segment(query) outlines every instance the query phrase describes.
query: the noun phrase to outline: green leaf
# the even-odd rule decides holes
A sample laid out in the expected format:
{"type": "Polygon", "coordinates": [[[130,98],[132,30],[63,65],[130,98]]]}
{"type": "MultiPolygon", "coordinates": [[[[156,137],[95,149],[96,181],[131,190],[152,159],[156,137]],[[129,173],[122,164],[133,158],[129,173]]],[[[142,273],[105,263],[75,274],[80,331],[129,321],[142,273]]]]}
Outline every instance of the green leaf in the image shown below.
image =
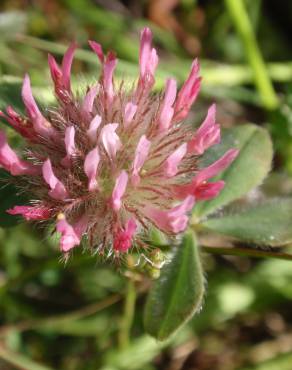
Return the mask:
{"type": "MultiPolygon", "coordinates": [[[[23,112],[23,104],[21,100],[21,80],[18,79],[11,76],[3,78],[0,78],[0,110],[5,110],[7,106],[11,105],[12,106],[19,112],[23,112]]],[[[5,120],[1,118],[1,123],[6,123],[6,121],[5,120]]]]}
{"type": "Polygon", "coordinates": [[[152,338],[145,335],[133,340],[128,347],[122,350],[112,349],[106,353],[104,361],[106,366],[101,369],[103,370],[108,369],[131,370],[136,370],[145,369],[147,364],[157,357],[163,348],[165,347],[166,343],[158,343],[152,338]]]}
{"type": "Polygon", "coordinates": [[[287,352],[289,353],[283,353],[276,356],[272,358],[257,364],[249,366],[249,367],[242,368],[239,370],[290,370],[291,368],[292,355],[291,352],[287,352]]]}
{"type": "Polygon", "coordinates": [[[217,178],[225,181],[225,187],[217,197],[212,200],[199,203],[195,208],[195,214],[200,217],[205,216],[213,212],[219,208],[244,195],[253,188],[261,183],[266,176],[270,169],[273,155],[272,144],[268,132],[264,129],[251,124],[247,124],[224,131],[222,137],[222,142],[218,145],[210,149],[204,159],[202,164],[205,166],[210,164],[223,155],[226,150],[232,147],[238,148],[240,151],[238,156],[225,172],[224,172],[217,178]]]}
{"type": "Polygon", "coordinates": [[[215,231],[244,241],[262,245],[277,246],[286,244],[292,242],[292,198],[279,199],[277,198],[242,210],[238,213],[224,215],[217,218],[211,218],[201,224],[203,226],[209,230],[215,231]]]}
{"type": "Polygon", "coordinates": [[[146,331],[151,335],[159,340],[165,340],[178,329],[188,320],[201,308],[202,300],[204,293],[204,280],[200,257],[197,242],[194,234],[190,231],[185,234],[181,245],[174,251],[171,261],[162,269],[160,278],[156,280],[149,294],[146,304],[144,318],[144,323],[146,331]]]}

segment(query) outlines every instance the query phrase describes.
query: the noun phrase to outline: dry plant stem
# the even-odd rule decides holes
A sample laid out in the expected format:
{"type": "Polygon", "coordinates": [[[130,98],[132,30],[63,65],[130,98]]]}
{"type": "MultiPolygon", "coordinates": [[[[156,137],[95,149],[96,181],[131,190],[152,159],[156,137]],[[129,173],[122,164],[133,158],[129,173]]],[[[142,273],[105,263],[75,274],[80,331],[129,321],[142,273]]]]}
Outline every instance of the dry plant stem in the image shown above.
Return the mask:
{"type": "Polygon", "coordinates": [[[128,279],[127,285],[127,289],[124,304],[124,309],[123,316],[121,319],[120,329],[118,334],[118,338],[119,346],[121,350],[127,348],[130,342],[130,333],[134,317],[136,298],[137,295],[134,281],[132,279],[128,279]]]}
{"type": "Polygon", "coordinates": [[[224,255],[239,256],[246,257],[265,258],[263,257],[269,258],[273,258],[285,260],[292,260],[292,255],[290,254],[279,252],[270,251],[258,249],[254,249],[247,247],[219,247],[201,246],[201,250],[204,252],[212,254],[220,255],[224,255]]]}

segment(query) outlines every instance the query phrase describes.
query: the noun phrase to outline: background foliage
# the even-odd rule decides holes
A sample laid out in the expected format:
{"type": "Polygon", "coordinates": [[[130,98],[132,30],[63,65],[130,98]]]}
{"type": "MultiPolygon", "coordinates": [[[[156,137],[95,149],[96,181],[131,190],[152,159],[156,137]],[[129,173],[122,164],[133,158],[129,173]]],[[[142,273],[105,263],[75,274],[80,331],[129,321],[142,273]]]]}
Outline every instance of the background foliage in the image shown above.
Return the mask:
{"type": "MultiPolygon", "coordinates": [[[[282,245],[282,240],[291,241],[291,201],[282,200],[253,208],[267,196],[290,196],[292,187],[292,50],[290,43],[292,5],[286,1],[236,0],[216,1],[174,0],[133,1],[103,0],[52,0],[48,1],[2,0],[0,7],[0,109],[11,103],[21,111],[20,88],[22,75],[29,70],[38,100],[45,106],[53,101],[46,60],[48,51],[60,57],[71,40],[76,39],[80,46],[74,65],[75,87],[80,88],[97,76],[98,62],[87,46],[87,39],[96,39],[107,49],[115,49],[120,60],[118,71],[120,77],[137,74],[138,34],[142,26],[151,25],[161,57],[156,90],[161,87],[166,76],[174,75],[181,83],[186,76],[192,58],[199,56],[202,64],[203,90],[191,119],[196,124],[202,119],[210,102],[218,101],[218,120],[225,128],[231,128],[228,135],[238,136],[239,143],[252,160],[248,164],[249,173],[239,165],[227,174],[238,191],[235,197],[227,191],[219,199],[197,207],[194,218],[204,215],[238,197],[260,183],[268,170],[271,151],[265,130],[248,125],[251,139],[262,144],[262,173],[255,180],[253,168],[258,160],[255,145],[243,135],[243,124],[251,122],[268,129],[272,137],[275,152],[272,172],[261,188],[251,191],[248,196],[232,205],[217,218],[203,222],[198,226],[204,230],[223,231],[233,237],[246,235],[246,244],[237,246],[239,250],[253,242],[265,247],[265,256],[269,255],[270,245],[282,245]],[[256,225],[258,215],[274,214],[272,221],[256,225]],[[228,221],[239,207],[241,211],[235,220],[242,229],[228,221]],[[272,231],[272,240],[266,241],[267,230],[272,231]]],[[[0,229],[0,369],[121,370],[125,369],[216,370],[290,370],[292,359],[292,266],[290,261],[232,256],[215,256],[202,249],[203,268],[209,284],[200,281],[201,290],[207,289],[202,310],[167,342],[158,342],[143,333],[143,311],[147,292],[151,281],[138,275],[133,276],[138,292],[135,313],[131,309],[133,296],[124,275],[77,250],[67,264],[62,263],[56,242],[49,232],[42,228],[17,222],[15,227],[0,229]],[[129,298],[123,300],[127,288],[129,298]]],[[[16,222],[3,216],[3,210],[15,203],[15,191],[3,187],[0,194],[0,225],[5,226],[16,222]]],[[[201,244],[229,247],[220,234],[210,240],[208,232],[202,235],[201,244]]],[[[8,133],[15,146],[22,143],[10,129],[8,133]]],[[[288,244],[278,252],[279,258],[292,247],[288,244]]],[[[192,256],[192,249],[184,249],[185,258],[192,256]]],[[[161,336],[170,328],[163,326],[159,330],[161,336]]],[[[200,268],[194,258],[194,268],[200,268]]]]}

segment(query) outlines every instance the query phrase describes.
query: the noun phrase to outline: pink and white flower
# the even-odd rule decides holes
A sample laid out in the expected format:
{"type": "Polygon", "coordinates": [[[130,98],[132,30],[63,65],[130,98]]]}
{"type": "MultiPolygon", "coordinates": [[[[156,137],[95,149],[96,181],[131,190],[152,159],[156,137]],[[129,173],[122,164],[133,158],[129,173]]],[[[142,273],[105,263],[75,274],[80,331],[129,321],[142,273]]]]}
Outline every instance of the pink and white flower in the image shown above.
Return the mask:
{"type": "Polygon", "coordinates": [[[145,236],[150,227],[155,227],[170,236],[183,232],[187,227],[190,212],[197,202],[217,196],[224,186],[223,180],[209,181],[227,168],[237,155],[237,150],[231,149],[214,163],[201,169],[199,157],[210,147],[220,142],[220,129],[215,116],[215,105],[211,106],[202,125],[196,130],[182,121],[186,118],[199,93],[201,80],[198,61],[194,61],[187,79],[177,93],[177,82],[172,78],[167,79],[164,93],[160,97],[152,93],[158,61],[157,51],[152,46],[152,33],[148,27],[141,32],[140,60],[140,73],[135,87],[130,91],[121,84],[115,83],[114,72],[118,61],[114,52],[104,53],[100,44],[90,40],[90,45],[101,63],[101,77],[83,95],[74,93],[71,87],[71,70],[76,44],[69,46],[60,67],[53,56],[49,55],[49,65],[59,108],[50,111],[50,116],[41,111],[33,97],[29,77],[25,76],[21,95],[27,112],[24,118],[10,107],[0,114],[26,141],[26,149],[21,157],[8,146],[5,133],[0,131],[0,165],[13,176],[18,176],[19,186],[24,185],[34,196],[34,201],[27,205],[16,206],[6,211],[13,215],[20,215],[27,220],[54,220],[57,231],[60,235],[60,250],[67,254],[86,238],[92,250],[107,251],[109,255],[117,255],[131,251],[132,246],[147,251],[145,236]]]}

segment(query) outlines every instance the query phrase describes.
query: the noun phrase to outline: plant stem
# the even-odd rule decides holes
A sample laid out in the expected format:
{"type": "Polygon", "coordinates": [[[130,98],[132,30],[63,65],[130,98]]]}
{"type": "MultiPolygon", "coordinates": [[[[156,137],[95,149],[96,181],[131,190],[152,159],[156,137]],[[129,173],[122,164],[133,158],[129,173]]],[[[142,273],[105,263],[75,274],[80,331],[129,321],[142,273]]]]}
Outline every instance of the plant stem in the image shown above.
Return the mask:
{"type": "Polygon", "coordinates": [[[233,21],[234,25],[237,30],[238,34],[241,39],[244,46],[248,61],[253,72],[254,81],[262,101],[265,108],[270,109],[274,109],[278,107],[278,99],[269,76],[260,50],[246,9],[243,0],[225,0],[226,7],[233,21]]]}
{"type": "Polygon", "coordinates": [[[7,362],[7,363],[11,364],[16,368],[22,370],[54,370],[50,368],[48,368],[48,367],[33,361],[29,358],[21,354],[14,352],[11,351],[5,348],[4,346],[0,345],[0,358],[7,362]]]}
{"type": "MultiPolygon", "coordinates": [[[[210,85],[216,85],[231,86],[249,83],[253,81],[253,68],[247,65],[238,64],[232,65],[212,62],[208,60],[201,59],[202,69],[202,74],[205,84],[210,85]]],[[[192,61],[188,59],[181,61],[177,61],[175,68],[167,62],[161,61],[161,67],[156,74],[161,78],[161,87],[163,86],[165,78],[171,74],[178,79],[181,84],[184,81],[188,73],[192,61]]],[[[63,55],[67,46],[25,35],[19,35],[15,41],[41,50],[60,55],[63,55]]],[[[289,82],[292,78],[292,63],[290,62],[283,62],[267,63],[266,70],[268,80],[272,79],[277,82],[289,82]]],[[[77,49],[75,57],[79,60],[98,66],[97,59],[95,55],[91,52],[86,50],[77,49]]],[[[131,62],[119,60],[118,70],[124,74],[126,73],[132,76],[136,76],[137,70],[137,65],[131,62]]]]}
{"type": "Polygon", "coordinates": [[[94,303],[88,305],[76,310],[63,314],[51,316],[45,318],[35,319],[30,319],[19,322],[18,323],[0,326],[0,338],[8,334],[12,330],[16,330],[20,332],[34,329],[43,328],[47,327],[51,329],[58,328],[62,323],[67,322],[80,320],[88,316],[95,314],[108,307],[118,302],[122,299],[122,296],[118,294],[114,294],[101,301],[94,303]]]}
{"type": "MultiPolygon", "coordinates": [[[[84,318],[88,316],[93,315],[113,305],[122,300],[123,296],[119,294],[114,294],[109,296],[103,300],[85,306],[79,309],[68,312],[63,314],[55,315],[43,318],[35,319],[30,319],[11,324],[0,326],[0,339],[8,334],[10,331],[15,330],[19,332],[36,329],[40,329],[47,328],[54,331],[54,328],[58,329],[62,323],[66,322],[82,320],[84,318]]],[[[137,288],[137,293],[143,293],[149,289],[149,284],[143,284],[137,288]]]]}
{"type": "Polygon", "coordinates": [[[292,260],[292,255],[290,254],[279,252],[275,252],[268,250],[254,249],[246,247],[219,247],[201,246],[202,251],[205,252],[218,255],[226,255],[237,256],[250,257],[263,258],[263,257],[280,259],[287,260],[292,260]]]}
{"type": "Polygon", "coordinates": [[[118,339],[119,341],[119,346],[121,350],[124,349],[129,346],[130,340],[130,332],[134,316],[136,297],[136,290],[134,282],[132,279],[128,279],[127,286],[126,294],[124,304],[124,310],[122,319],[121,319],[119,335],[118,339]]]}

